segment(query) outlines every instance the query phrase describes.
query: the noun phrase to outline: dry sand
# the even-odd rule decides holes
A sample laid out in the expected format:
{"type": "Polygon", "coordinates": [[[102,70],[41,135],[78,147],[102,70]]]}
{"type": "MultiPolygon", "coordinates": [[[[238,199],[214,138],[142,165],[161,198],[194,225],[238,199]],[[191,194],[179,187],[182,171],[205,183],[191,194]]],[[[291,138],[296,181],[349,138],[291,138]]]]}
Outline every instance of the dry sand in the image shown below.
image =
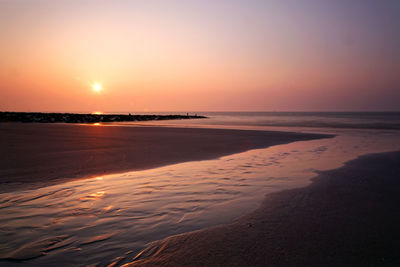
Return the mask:
{"type": "Polygon", "coordinates": [[[234,223],[171,237],[151,244],[128,266],[400,266],[400,151],[382,154],[367,155],[350,162],[341,168],[321,173],[308,187],[284,191],[268,195],[261,207],[252,213],[239,219],[234,223]]]}
{"type": "Polygon", "coordinates": [[[329,137],[325,135],[279,132],[233,130],[176,128],[158,127],[126,127],[59,124],[7,123],[0,123],[0,192],[9,192],[14,190],[29,189],[63,182],[73,179],[82,178],[133,170],[139,170],[187,161],[209,159],[257,148],[264,148],[269,146],[301,140],[329,137]]]}

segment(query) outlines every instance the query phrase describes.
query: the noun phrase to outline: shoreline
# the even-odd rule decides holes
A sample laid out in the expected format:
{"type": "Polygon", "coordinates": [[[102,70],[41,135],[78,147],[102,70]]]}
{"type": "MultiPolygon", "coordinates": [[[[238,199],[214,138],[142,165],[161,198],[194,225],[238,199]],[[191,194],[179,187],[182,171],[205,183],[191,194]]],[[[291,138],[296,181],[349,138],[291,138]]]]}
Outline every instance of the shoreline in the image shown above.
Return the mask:
{"type": "Polygon", "coordinates": [[[124,266],[240,266],[341,266],[345,265],[358,266],[394,266],[400,264],[400,257],[397,252],[400,247],[400,231],[398,227],[400,220],[400,211],[397,204],[400,200],[398,172],[400,174],[400,151],[375,154],[369,154],[350,161],[340,168],[322,172],[315,178],[309,186],[268,194],[259,208],[230,224],[217,226],[174,236],[151,243],[130,262],[124,266]]]}
{"type": "Polygon", "coordinates": [[[333,135],[284,132],[195,128],[155,127],[150,126],[118,127],[66,124],[42,124],[0,123],[0,140],[3,154],[0,163],[0,193],[10,192],[20,190],[33,189],[79,179],[130,171],[149,169],[182,162],[212,159],[253,149],[261,148],[298,141],[333,137],[333,135]]]}

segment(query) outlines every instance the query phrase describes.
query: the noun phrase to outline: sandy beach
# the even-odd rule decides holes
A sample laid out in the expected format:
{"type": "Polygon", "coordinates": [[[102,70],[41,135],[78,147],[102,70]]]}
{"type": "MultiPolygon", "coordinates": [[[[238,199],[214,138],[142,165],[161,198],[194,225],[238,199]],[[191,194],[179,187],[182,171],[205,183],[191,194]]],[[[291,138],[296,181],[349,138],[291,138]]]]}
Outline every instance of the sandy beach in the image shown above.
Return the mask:
{"type": "Polygon", "coordinates": [[[399,162],[400,153],[378,153],[399,150],[398,133],[386,131],[340,131],[334,136],[286,132],[259,131],[195,128],[147,127],[6,123],[0,125],[2,164],[1,237],[5,245],[0,247],[0,264],[11,265],[29,264],[37,266],[52,266],[59,262],[67,266],[86,265],[181,266],[328,266],[359,265],[368,266],[395,265],[399,263],[397,255],[399,235],[400,212],[397,207],[399,162]],[[91,176],[95,179],[83,179],[91,176]]]}
{"type": "Polygon", "coordinates": [[[209,129],[169,128],[165,127],[121,127],[82,125],[2,123],[0,129],[1,160],[0,165],[0,192],[8,192],[17,190],[37,188],[76,179],[133,170],[141,170],[180,162],[209,159],[257,148],[261,148],[296,141],[329,137],[324,135],[298,133],[209,129]]]}
{"type": "Polygon", "coordinates": [[[254,212],[239,219],[234,223],[171,237],[151,244],[137,256],[136,260],[126,266],[399,266],[400,231],[398,227],[400,222],[399,195],[400,182],[398,175],[400,171],[400,152],[366,155],[349,162],[345,166],[338,169],[323,172],[307,187],[279,192],[268,195],[261,207],[254,212]]]}

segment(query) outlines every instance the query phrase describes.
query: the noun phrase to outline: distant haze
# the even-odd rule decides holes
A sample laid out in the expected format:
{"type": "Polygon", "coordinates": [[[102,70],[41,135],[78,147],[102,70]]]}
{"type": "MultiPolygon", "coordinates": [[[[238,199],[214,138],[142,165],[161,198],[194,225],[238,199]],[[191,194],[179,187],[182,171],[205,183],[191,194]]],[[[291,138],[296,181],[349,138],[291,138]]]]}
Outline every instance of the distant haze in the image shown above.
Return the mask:
{"type": "Polygon", "coordinates": [[[0,110],[17,111],[203,111],[281,111],[285,110],[310,111],[400,111],[400,0],[291,0],[282,1],[230,0],[142,0],[85,1],[79,0],[0,0],[0,110]]]}

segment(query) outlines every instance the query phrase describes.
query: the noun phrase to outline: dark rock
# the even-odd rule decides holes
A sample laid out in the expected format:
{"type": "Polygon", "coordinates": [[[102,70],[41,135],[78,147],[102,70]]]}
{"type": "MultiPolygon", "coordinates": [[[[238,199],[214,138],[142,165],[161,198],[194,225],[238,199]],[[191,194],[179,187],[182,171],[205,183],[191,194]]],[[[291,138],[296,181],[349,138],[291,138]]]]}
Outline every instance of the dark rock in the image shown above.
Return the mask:
{"type": "Polygon", "coordinates": [[[41,113],[19,112],[0,112],[0,122],[25,122],[29,123],[33,122],[40,123],[86,123],[109,122],[136,121],[164,120],[185,119],[193,119],[208,118],[204,116],[190,115],[138,115],[110,114],[104,114],[100,115],[94,114],[84,114],[62,113],[41,113]]]}

